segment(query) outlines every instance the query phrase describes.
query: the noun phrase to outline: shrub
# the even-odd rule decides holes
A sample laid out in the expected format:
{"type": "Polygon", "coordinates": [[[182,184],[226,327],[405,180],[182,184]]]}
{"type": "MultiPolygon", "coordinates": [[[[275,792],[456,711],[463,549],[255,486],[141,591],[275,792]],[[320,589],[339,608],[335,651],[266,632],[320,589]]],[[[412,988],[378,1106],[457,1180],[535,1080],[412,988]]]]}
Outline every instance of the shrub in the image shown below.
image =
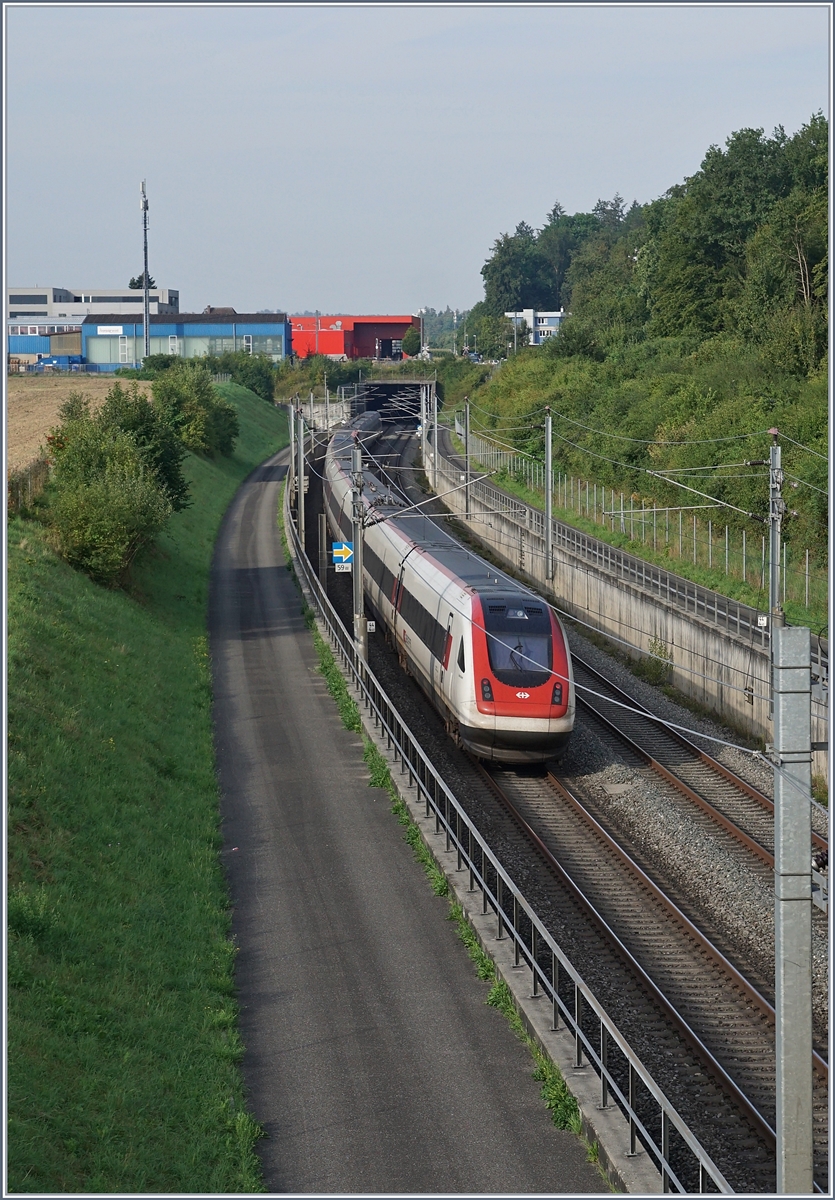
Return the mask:
{"type": "Polygon", "coordinates": [[[154,408],[163,420],[175,429],[184,445],[193,452],[211,455],[218,453],[231,454],[239,432],[238,418],[235,409],[219,396],[212,383],[209,371],[203,362],[192,360],[178,362],[156,378],[152,386],[154,408]]]}
{"type": "Polygon", "coordinates": [[[125,571],[141,547],[161,528],[175,507],[181,509],[187,505],[188,489],[180,470],[184,450],[175,433],[134,384],[126,391],[115,383],[98,414],[91,416],[89,399],[80,393],[72,393],[60,411],[61,423],[47,438],[54,460],[53,476],[48,492],[47,517],[60,552],[66,560],[101,582],[112,586],[125,571]]]}
{"type": "Polygon", "coordinates": [[[264,355],[254,354],[243,350],[234,352],[229,351],[217,356],[209,356],[204,360],[211,373],[227,373],[231,375],[232,381],[246,387],[269,403],[274,403],[276,382],[278,375],[277,369],[270,358],[264,355]]]}
{"type": "Polygon", "coordinates": [[[86,571],[94,580],[109,585],[115,584],[133,560],[137,552],[165,523],[172,511],[172,504],[153,472],[144,462],[142,454],[130,434],[103,429],[92,423],[74,439],[73,454],[61,455],[56,463],[49,504],[49,519],[63,557],[72,565],[86,571]],[[93,474],[90,469],[97,457],[104,466],[93,474]]]}
{"type": "Polygon", "coordinates": [[[100,428],[122,430],[131,434],[146,464],[153,470],[170,501],[173,511],[180,511],[189,506],[189,489],[181,468],[187,450],[175,429],[140,391],[135,381],[125,390],[119,382],[113,385],[95,419],[100,428]]]}

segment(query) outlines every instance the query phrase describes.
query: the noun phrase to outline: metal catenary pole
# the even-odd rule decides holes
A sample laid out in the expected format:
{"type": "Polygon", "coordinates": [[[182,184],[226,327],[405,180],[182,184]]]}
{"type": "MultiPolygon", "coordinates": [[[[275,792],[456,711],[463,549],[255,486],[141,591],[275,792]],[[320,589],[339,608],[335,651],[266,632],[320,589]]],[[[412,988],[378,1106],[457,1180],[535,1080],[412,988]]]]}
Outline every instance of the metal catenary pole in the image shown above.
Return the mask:
{"type": "Polygon", "coordinates": [[[326,514],[323,512],[318,514],[319,552],[318,571],[320,583],[324,589],[327,585],[327,521],[326,514]]]}
{"type": "Polygon", "coordinates": [[[354,635],[356,649],[361,658],[367,662],[368,654],[368,639],[367,622],[364,613],[363,570],[363,531],[364,515],[362,501],[363,475],[361,446],[357,440],[353,446],[352,459],[353,546],[353,589],[354,635]]]}
{"type": "Polygon", "coordinates": [[[426,431],[427,421],[427,413],[428,385],[420,384],[420,416],[421,438],[421,459],[424,471],[426,468],[426,457],[427,435],[426,431]]]}
{"type": "Polygon", "coordinates": [[[149,283],[148,260],[148,200],[145,188],[145,179],[141,183],[141,207],[143,222],[144,264],[143,291],[144,337],[144,357],[148,357],[150,352],[149,309],[149,283]]]}
{"type": "Polygon", "coordinates": [[[303,415],[301,409],[296,413],[297,425],[297,506],[298,534],[302,549],[305,545],[305,511],[304,494],[305,472],[304,429],[303,415]]]}
{"type": "Polygon", "coordinates": [[[470,478],[470,405],[469,398],[465,396],[465,481],[466,485],[465,490],[465,515],[468,520],[470,516],[470,488],[469,484],[470,478]]]}
{"type": "Polygon", "coordinates": [[[770,552],[769,597],[772,628],[786,624],[780,598],[780,577],[781,525],[786,506],[781,494],[783,475],[781,464],[781,448],[778,442],[778,429],[771,429],[772,443],[770,450],[770,552]]]}
{"type": "Polygon", "coordinates": [[[433,383],[432,390],[433,432],[432,478],[432,484],[433,490],[437,491],[437,469],[438,447],[438,415],[437,392],[436,384],[433,383]]]}
{"type": "Polygon", "coordinates": [[[812,1015],[811,808],[811,642],[809,629],[779,625],[772,627],[772,691],[774,728],[775,900],[775,962],[777,1194],[810,1194],[813,1190],[812,1015]]]}
{"type": "Polygon", "coordinates": [[[296,483],[296,476],[295,413],[293,402],[289,402],[288,408],[289,445],[290,451],[290,465],[287,485],[291,490],[291,499],[292,497],[292,490],[296,483]]]}
{"type": "Polygon", "coordinates": [[[545,525],[546,581],[553,580],[552,516],[553,488],[552,447],[552,418],[550,406],[546,410],[545,435],[545,525]]]}

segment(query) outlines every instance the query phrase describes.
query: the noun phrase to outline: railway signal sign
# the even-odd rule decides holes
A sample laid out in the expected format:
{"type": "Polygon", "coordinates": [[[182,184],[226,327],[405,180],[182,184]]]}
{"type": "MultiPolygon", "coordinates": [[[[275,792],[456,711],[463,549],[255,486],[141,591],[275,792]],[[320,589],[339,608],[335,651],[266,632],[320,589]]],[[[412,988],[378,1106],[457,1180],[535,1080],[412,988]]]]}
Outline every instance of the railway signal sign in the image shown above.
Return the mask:
{"type": "Polygon", "coordinates": [[[352,569],[354,553],[352,542],[344,542],[340,543],[334,542],[332,545],[332,551],[335,573],[350,573],[352,569]]]}

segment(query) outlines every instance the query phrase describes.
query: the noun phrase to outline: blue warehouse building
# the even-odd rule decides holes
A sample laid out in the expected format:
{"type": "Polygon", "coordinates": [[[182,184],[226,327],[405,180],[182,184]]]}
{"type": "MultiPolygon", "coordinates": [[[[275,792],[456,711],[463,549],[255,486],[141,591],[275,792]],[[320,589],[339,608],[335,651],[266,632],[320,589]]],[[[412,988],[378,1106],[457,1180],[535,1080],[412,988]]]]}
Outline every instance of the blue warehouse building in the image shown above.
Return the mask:
{"type": "MultiPolygon", "coordinates": [[[[228,351],[242,351],[264,355],[278,363],[291,352],[291,325],[284,313],[236,313],[234,309],[208,309],[200,314],[151,314],[149,321],[149,353],[154,354],[172,354],[187,358],[199,358],[209,354],[218,355],[228,351]]],[[[90,371],[111,372],[120,367],[139,367],[144,356],[144,322],[127,319],[122,314],[86,316],[81,326],[81,356],[90,371]]]]}

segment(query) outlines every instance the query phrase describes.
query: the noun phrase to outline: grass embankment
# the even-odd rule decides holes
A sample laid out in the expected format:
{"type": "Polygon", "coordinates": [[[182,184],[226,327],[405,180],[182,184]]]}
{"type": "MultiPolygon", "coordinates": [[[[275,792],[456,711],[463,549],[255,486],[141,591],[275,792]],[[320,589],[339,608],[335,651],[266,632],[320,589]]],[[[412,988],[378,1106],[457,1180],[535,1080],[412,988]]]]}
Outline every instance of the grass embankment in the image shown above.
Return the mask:
{"type": "Polygon", "coordinates": [[[238,485],[254,466],[287,442],[284,416],[245,389],[230,383],[220,389],[239,411],[241,435],[232,458],[185,460],[194,505],[173,517],[155,546],[134,568],[129,592],[105,590],[69,567],[50,550],[40,523],[18,518],[9,523],[9,798],[8,1188],[13,1192],[235,1192],[263,1190],[254,1144],[260,1132],[248,1113],[237,1063],[240,1057],[226,886],[218,856],[221,843],[211,723],[211,686],[206,636],[206,604],[211,554],[219,522],[238,485]]]}

